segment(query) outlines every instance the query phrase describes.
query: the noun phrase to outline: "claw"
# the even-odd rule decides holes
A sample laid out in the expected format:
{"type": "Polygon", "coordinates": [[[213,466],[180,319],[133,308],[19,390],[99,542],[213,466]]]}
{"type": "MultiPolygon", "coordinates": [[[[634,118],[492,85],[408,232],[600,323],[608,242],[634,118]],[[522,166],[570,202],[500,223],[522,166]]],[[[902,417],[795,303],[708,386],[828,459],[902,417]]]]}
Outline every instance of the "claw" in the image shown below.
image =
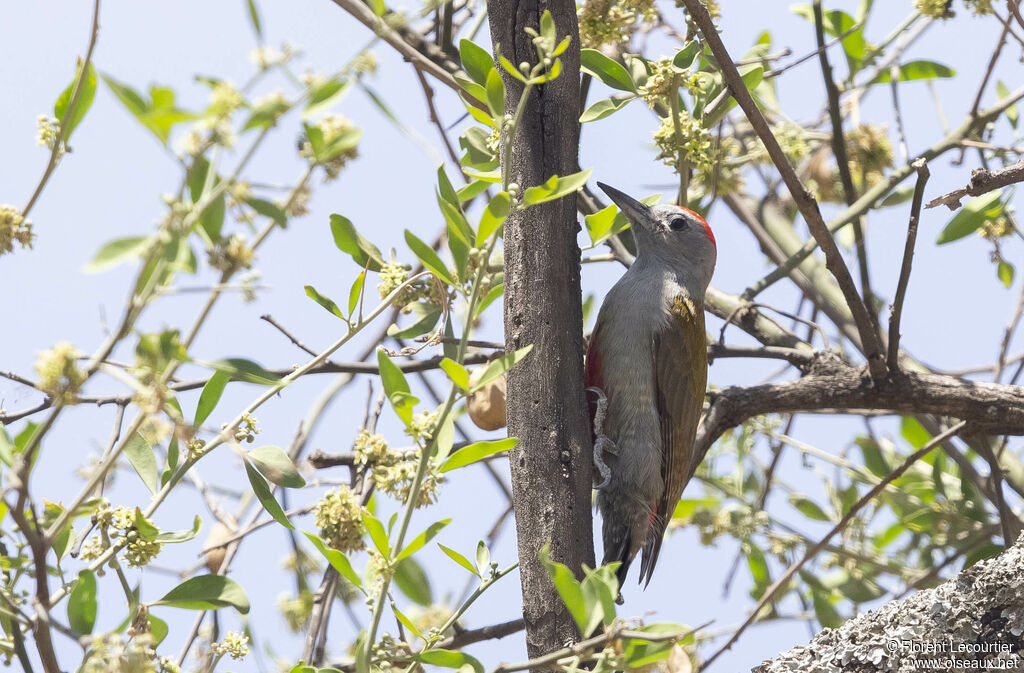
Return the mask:
{"type": "Polygon", "coordinates": [[[603,433],[603,425],[608,403],[604,391],[597,387],[586,387],[586,391],[595,393],[598,399],[593,423],[594,427],[595,440],[593,446],[593,462],[601,477],[601,481],[592,487],[599,490],[608,486],[611,480],[611,471],[603,458],[604,451],[614,455],[618,452],[614,442],[603,433]]]}

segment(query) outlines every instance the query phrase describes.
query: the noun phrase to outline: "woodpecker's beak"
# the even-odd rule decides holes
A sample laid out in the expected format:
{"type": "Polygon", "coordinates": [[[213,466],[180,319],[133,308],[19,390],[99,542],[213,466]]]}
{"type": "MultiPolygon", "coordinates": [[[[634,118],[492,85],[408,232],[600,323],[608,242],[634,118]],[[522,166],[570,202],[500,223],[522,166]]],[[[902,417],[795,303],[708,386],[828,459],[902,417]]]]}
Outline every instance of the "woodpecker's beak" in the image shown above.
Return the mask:
{"type": "Polygon", "coordinates": [[[598,181],[597,184],[620,209],[631,223],[638,226],[642,226],[649,230],[652,228],[649,223],[651,219],[649,207],[639,201],[616,189],[598,181]]]}

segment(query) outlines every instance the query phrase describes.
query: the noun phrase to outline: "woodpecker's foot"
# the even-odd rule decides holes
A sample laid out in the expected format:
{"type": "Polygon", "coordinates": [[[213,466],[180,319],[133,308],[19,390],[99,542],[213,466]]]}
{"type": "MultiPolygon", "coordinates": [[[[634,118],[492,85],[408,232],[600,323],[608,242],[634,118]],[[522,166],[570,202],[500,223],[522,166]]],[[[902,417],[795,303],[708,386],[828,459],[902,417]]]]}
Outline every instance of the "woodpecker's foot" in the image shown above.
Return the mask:
{"type": "Polygon", "coordinates": [[[603,425],[608,403],[607,398],[603,390],[597,387],[588,387],[586,391],[594,393],[598,398],[593,422],[595,438],[593,446],[593,462],[601,478],[600,482],[596,483],[592,488],[600,490],[608,486],[611,480],[611,471],[603,458],[604,453],[616,454],[617,450],[614,443],[603,433],[603,425]]]}

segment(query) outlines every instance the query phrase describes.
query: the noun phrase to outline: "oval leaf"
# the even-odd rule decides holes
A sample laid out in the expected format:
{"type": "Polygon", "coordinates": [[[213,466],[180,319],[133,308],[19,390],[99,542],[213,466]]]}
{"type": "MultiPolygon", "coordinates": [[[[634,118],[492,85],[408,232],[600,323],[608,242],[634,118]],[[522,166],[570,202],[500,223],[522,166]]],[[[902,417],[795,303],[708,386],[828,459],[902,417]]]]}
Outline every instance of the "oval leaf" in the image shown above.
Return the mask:
{"type": "Polygon", "coordinates": [[[242,586],[226,576],[209,574],[190,578],[170,591],[153,605],[165,605],[184,609],[203,610],[215,610],[225,607],[232,607],[242,614],[248,614],[250,605],[242,586]]]}

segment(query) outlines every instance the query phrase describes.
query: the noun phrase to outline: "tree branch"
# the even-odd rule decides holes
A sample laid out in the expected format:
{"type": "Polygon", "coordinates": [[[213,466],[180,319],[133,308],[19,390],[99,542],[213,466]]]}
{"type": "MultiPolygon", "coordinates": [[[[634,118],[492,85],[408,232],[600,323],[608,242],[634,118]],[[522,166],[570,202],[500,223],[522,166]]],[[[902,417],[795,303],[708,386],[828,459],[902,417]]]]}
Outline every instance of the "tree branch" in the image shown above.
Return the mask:
{"type": "Polygon", "coordinates": [[[1024,159],[1010,166],[994,171],[979,168],[972,171],[970,180],[964,188],[958,189],[930,201],[924,208],[928,209],[943,205],[954,211],[962,206],[961,199],[967,196],[975,197],[1009,185],[1024,181],[1024,159]]]}
{"type": "Polygon", "coordinates": [[[888,345],[888,366],[891,371],[898,368],[900,334],[899,330],[902,310],[909,281],[924,189],[930,174],[927,164],[923,159],[919,159],[914,162],[918,172],[918,180],[916,184],[913,198],[900,274],[890,317],[888,345]]]}

